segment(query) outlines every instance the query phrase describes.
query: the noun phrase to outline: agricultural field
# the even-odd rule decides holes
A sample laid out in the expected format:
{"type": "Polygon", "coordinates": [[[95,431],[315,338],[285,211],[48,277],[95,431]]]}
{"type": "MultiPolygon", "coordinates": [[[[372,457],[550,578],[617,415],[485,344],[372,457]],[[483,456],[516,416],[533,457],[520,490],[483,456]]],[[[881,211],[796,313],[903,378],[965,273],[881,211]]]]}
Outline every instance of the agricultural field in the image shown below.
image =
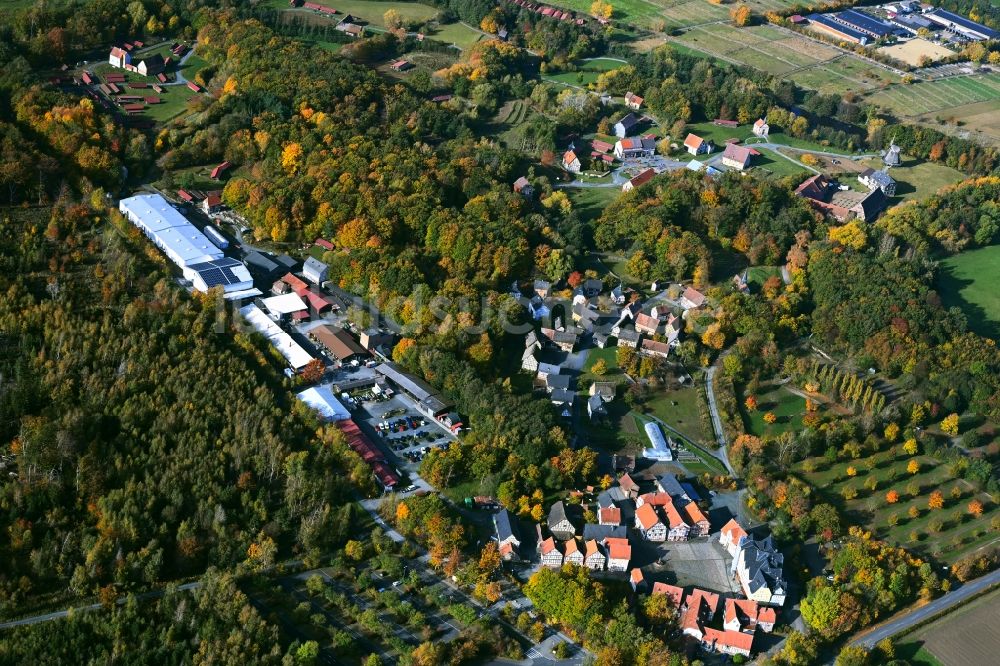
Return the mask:
{"type": "Polygon", "coordinates": [[[898,445],[887,450],[856,459],[841,460],[831,463],[823,457],[810,458],[798,464],[794,471],[820,493],[824,499],[838,507],[850,522],[863,525],[878,537],[911,549],[925,556],[933,556],[947,562],[954,562],[969,553],[996,541],[998,537],[990,528],[990,520],[1000,513],[997,505],[987,493],[979,492],[969,482],[956,478],[948,465],[926,455],[908,455],[898,445]],[[930,509],[929,498],[933,491],[940,491],[943,496],[943,506],[930,509]],[[979,518],[967,511],[972,499],[980,501],[984,510],[979,518]],[[920,469],[912,473],[907,468],[915,460],[920,469]],[[893,490],[898,498],[890,504],[887,494],[893,490]]]}
{"type": "Polygon", "coordinates": [[[995,590],[961,606],[939,619],[918,629],[906,637],[897,651],[897,655],[905,658],[912,664],[933,666],[959,664],[982,664],[993,663],[995,656],[1000,650],[1000,634],[996,630],[996,619],[1000,611],[1000,590],[995,590]]]}
{"type": "MultiPolygon", "coordinates": [[[[660,9],[657,3],[647,0],[616,0],[612,2],[614,9],[613,22],[627,22],[642,25],[648,25],[651,17],[655,16],[660,9]]],[[[592,0],[553,0],[547,4],[572,10],[580,15],[589,16],[592,0]]]]}
{"type": "Polygon", "coordinates": [[[927,82],[919,82],[903,86],[893,86],[870,95],[868,101],[882,106],[903,117],[912,117],[932,113],[938,113],[957,106],[990,101],[1000,100],[1000,73],[954,77],[927,82]]]}
{"type": "Polygon", "coordinates": [[[805,87],[828,93],[842,94],[854,90],[867,90],[899,81],[898,77],[880,67],[846,54],[832,47],[768,25],[740,28],[725,24],[714,24],[695,27],[675,38],[674,42],[695,50],[735,63],[744,64],[777,76],[795,75],[796,82],[805,87]]]}
{"type": "Polygon", "coordinates": [[[945,303],[949,306],[959,306],[968,317],[970,329],[994,338],[1000,330],[1000,291],[996,288],[1000,277],[1000,244],[988,247],[972,250],[950,257],[941,262],[938,278],[939,282],[939,291],[945,303]]]}
{"type": "Polygon", "coordinates": [[[724,20],[729,16],[727,8],[709,3],[704,0],[658,0],[657,4],[663,7],[659,14],[659,19],[664,21],[666,30],[672,30],[724,20]]]}

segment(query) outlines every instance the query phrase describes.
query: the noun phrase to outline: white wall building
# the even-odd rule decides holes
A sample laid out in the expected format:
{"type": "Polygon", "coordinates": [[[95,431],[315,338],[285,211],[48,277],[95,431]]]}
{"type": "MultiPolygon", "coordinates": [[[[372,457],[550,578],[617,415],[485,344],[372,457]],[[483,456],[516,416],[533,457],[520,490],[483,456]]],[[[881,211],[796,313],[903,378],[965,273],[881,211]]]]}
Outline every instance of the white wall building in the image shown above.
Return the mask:
{"type": "Polygon", "coordinates": [[[240,313],[255,330],[265,336],[271,343],[285,358],[292,369],[298,371],[313,360],[312,356],[303,348],[287,333],[276,324],[255,304],[250,304],[240,309],[240,313]]]}
{"type": "Polygon", "coordinates": [[[329,421],[337,421],[351,419],[351,414],[335,396],[329,386],[316,386],[308,389],[297,394],[297,398],[308,406],[317,411],[324,418],[329,421]]]}
{"type": "Polygon", "coordinates": [[[169,259],[182,268],[192,265],[223,258],[224,253],[159,194],[143,194],[120,200],[119,210],[127,219],[141,230],[166,254],[169,259]]]}

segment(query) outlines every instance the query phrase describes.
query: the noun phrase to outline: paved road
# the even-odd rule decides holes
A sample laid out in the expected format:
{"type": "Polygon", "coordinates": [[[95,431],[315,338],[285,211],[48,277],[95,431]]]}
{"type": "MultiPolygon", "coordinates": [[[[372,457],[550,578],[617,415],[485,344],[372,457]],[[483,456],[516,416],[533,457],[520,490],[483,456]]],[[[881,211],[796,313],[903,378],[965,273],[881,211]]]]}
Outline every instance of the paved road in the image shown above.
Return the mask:
{"type": "MultiPolygon", "coordinates": [[[[76,613],[97,610],[103,607],[101,603],[97,603],[75,608],[71,608],[26,618],[0,623],[0,630],[37,624],[67,617],[71,613],[76,613]]],[[[136,595],[137,599],[141,600],[161,597],[165,594],[165,590],[156,590],[136,595]]],[[[193,590],[201,586],[201,582],[193,582],[180,585],[176,588],[181,591],[193,590]]],[[[116,600],[116,605],[124,605],[128,598],[123,596],[116,600]]]]}
{"type": "Polygon", "coordinates": [[[1000,569],[981,578],[965,584],[958,588],[927,604],[916,609],[902,617],[879,626],[851,642],[851,645],[859,645],[870,649],[882,639],[891,637],[915,625],[925,621],[959,604],[973,596],[995,585],[1000,584],[1000,569]]]}

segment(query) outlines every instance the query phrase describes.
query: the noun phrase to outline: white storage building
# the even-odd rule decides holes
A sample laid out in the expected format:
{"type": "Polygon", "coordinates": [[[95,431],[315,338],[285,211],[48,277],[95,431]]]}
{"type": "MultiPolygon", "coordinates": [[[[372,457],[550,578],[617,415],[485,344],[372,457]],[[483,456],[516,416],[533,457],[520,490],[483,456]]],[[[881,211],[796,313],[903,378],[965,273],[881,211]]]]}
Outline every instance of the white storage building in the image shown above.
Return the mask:
{"type": "Polygon", "coordinates": [[[120,200],[119,210],[127,219],[141,230],[166,254],[169,259],[182,268],[223,258],[225,254],[159,194],[143,194],[120,200]]]}
{"type": "Polygon", "coordinates": [[[287,333],[276,324],[255,304],[250,304],[240,309],[240,313],[253,328],[267,338],[271,343],[286,359],[290,367],[296,371],[300,370],[314,358],[287,333]]]}
{"type": "Polygon", "coordinates": [[[647,422],[645,426],[645,431],[653,446],[643,450],[643,456],[654,460],[663,461],[673,461],[673,455],[672,451],[664,436],[662,430],[655,422],[647,422]]]}
{"type": "Polygon", "coordinates": [[[304,310],[308,308],[307,304],[299,295],[294,292],[288,292],[288,293],[263,299],[261,302],[270,313],[279,317],[304,310]]]}
{"type": "Polygon", "coordinates": [[[321,416],[330,421],[338,421],[352,418],[351,414],[335,396],[329,386],[317,386],[298,393],[297,398],[308,406],[320,413],[321,416]]]}

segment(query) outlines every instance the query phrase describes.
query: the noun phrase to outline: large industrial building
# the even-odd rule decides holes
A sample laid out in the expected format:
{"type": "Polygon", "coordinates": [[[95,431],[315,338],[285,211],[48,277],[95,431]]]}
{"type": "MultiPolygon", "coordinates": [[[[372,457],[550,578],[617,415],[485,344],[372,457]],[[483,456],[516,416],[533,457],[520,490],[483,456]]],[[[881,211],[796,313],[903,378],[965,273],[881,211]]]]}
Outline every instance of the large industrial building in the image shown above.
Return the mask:
{"type": "Polygon", "coordinates": [[[925,18],[946,29],[959,34],[970,40],[976,41],[996,39],[1000,36],[999,32],[965,17],[941,8],[936,8],[924,14],[925,18]]]}
{"type": "Polygon", "coordinates": [[[237,260],[225,257],[224,253],[165,199],[160,194],[141,194],[119,201],[119,209],[124,217],[142,231],[174,263],[181,268],[185,278],[191,282],[195,289],[205,292],[214,287],[222,287],[226,299],[245,298],[260,295],[260,291],[254,288],[251,277],[245,266],[237,260]]]}
{"type": "Polygon", "coordinates": [[[329,386],[316,386],[308,389],[297,394],[297,398],[305,404],[316,411],[325,419],[329,421],[339,421],[351,418],[351,414],[336,397],[329,386]]]}
{"type": "Polygon", "coordinates": [[[274,322],[255,303],[242,307],[239,312],[254,329],[266,337],[276,349],[286,360],[291,368],[296,371],[300,371],[313,359],[312,355],[308,352],[274,322]]]}

